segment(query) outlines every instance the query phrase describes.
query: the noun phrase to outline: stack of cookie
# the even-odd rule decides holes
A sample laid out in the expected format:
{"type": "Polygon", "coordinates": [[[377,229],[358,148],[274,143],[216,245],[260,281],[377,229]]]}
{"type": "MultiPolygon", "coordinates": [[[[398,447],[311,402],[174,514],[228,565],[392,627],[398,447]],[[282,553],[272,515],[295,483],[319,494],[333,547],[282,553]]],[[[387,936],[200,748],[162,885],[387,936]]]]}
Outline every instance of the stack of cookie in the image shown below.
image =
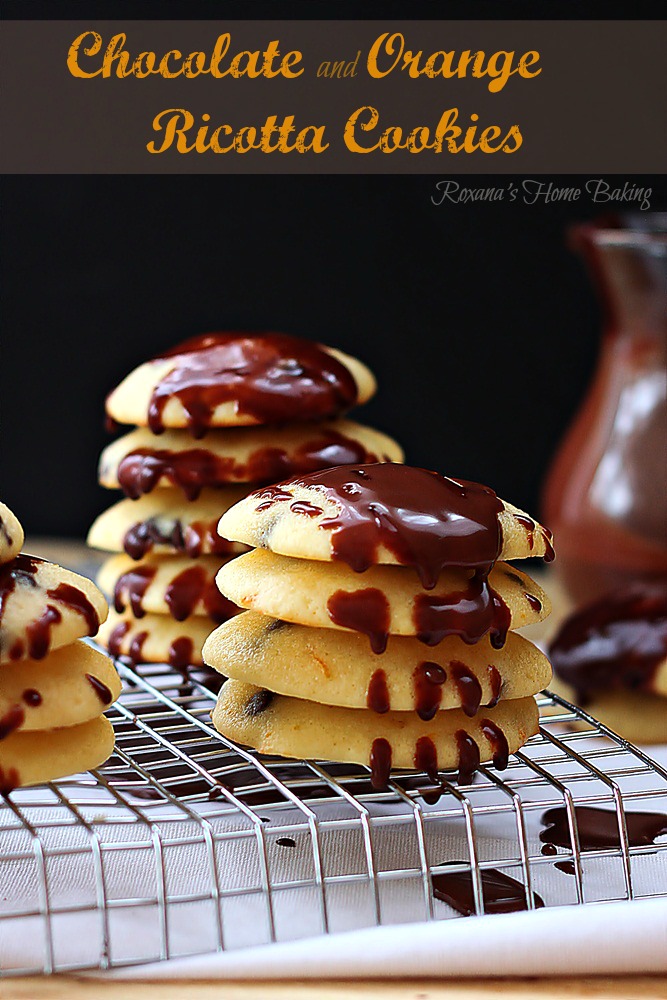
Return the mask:
{"type": "Polygon", "coordinates": [[[385,788],[391,767],[417,769],[435,779],[439,771],[457,769],[465,781],[482,761],[492,760],[498,768],[537,730],[538,712],[534,697],[549,681],[552,669],[543,653],[513,630],[543,619],[549,612],[548,598],[528,576],[499,560],[553,555],[548,531],[485,487],[406,466],[376,464],[336,468],[290,480],[250,495],[222,516],[220,530],[228,538],[257,548],[222,568],[217,581],[223,594],[248,611],[214,631],[204,646],[205,662],[226,676],[213,715],[214,724],[225,736],[269,754],[370,764],[374,787],[385,788]]]}
{"type": "Polygon", "coordinates": [[[107,414],[115,422],[136,424],[137,428],[114,442],[101,454],[100,483],[109,488],[122,487],[127,497],[102,514],[90,529],[89,545],[117,553],[103,565],[98,581],[115,605],[100,637],[113,655],[122,655],[136,662],[166,662],[178,669],[202,665],[202,643],[213,628],[240,610],[217,590],[214,579],[221,565],[248,547],[217,535],[218,518],[253,487],[295,474],[306,473],[343,462],[400,461],[403,453],[393,440],[374,430],[340,417],[343,412],[368,399],[376,389],[373,376],[362,363],[338,351],[286,335],[218,333],[199,336],[138,367],[107,398],[107,414]]]}
{"type": "Polygon", "coordinates": [[[24,536],[20,523],[4,504],[0,504],[0,794],[7,794],[16,787],[36,784],[98,766],[113,752],[114,730],[102,713],[120,695],[120,680],[109,658],[80,639],[94,634],[108,613],[104,597],[90,581],[56,565],[21,552],[24,536]]]}

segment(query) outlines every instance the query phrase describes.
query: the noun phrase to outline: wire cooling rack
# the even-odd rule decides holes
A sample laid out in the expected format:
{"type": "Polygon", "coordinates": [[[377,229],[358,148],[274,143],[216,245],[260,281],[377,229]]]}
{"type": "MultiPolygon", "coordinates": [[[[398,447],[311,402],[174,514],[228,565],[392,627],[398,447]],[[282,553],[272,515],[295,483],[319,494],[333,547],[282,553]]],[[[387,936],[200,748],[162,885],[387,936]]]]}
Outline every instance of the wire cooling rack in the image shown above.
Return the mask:
{"type": "Polygon", "coordinates": [[[425,775],[397,771],[387,792],[373,791],[366,767],[263,757],[234,745],[211,728],[210,713],[221,679],[202,670],[182,676],[162,666],[119,666],[126,689],[109,713],[118,741],[112,758],[98,771],[33,789],[18,790],[0,805],[0,970],[13,974],[116,967],[378,925],[459,917],[435,890],[441,873],[458,873],[470,882],[472,912],[485,913],[485,875],[490,872],[512,877],[525,895],[525,908],[667,896],[667,838],[636,846],[628,836],[627,817],[631,812],[667,810],[667,772],[638,749],[556,695],[542,694],[540,733],[512,758],[505,772],[483,766],[468,786],[458,785],[455,776],[444,774],[438,791],[425,775]],[[590,850],[578,841],[578,807],[608,809],[618,827],[617,843],[590,850]],[[569,846],[547,847],[540,838],[547,809],[564,809],[569,846]]]}

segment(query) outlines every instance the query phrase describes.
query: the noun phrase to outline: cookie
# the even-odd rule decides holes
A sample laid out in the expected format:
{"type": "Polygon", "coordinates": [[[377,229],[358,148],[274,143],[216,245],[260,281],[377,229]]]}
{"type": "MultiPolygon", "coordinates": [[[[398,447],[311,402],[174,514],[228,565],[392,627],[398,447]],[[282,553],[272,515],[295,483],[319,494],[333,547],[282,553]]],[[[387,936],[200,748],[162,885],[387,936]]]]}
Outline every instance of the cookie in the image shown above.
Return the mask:
{"type": "Polygon", "coordinates": [[[143,618],[146,612],[168,615],[180,622],[194,615],[205,615],[214,622],[221,623],[238,613],[240,609],[222,595],[216,585],[216,575],[223,561],[219,556],[202,556],[194,562],[186,556],[169,556],[149,555],[137,563],[124,553],[107,559],[99,571],[97,582],[119,614],[129,608],[134,618],[143,618]]]}
{"type": "Polygon", "coordinates": [[[11,560],[20,553],[24,542],[24,534],[22,526],[11,510],[4,504],[0,502],[0,564],[7,562],[11,560]]]}
{"type": "Polygon", "coordinates": [[[99,515],[90,529],[87,542],[91,547],[114,552],[124,551],[134,559],[139,559],[149,553],[164,554],[182,553],[194,559],[207,554],[223,555],[236,554],[248,550],[246,545],[226,540],[218,534],[217,527],[221,514],[247,494],[244,487],[227,486],[213,490],[203,489],[196,501],[188,502],[179,489],[158,489],[135,500],[123,499],[99,515]]]}
{"type": "Polygon", "coordinates": [[[109,396],[106,403],[107,414],[117,422],[149,427],[156,434],[167,428],[187,428],[192,436],[200,437],[211,427],[229,427],[331,419],[368,400],[375,391],[375,378],[365,365],[340,351],[292,336],[272,333],[254,334],[225,332],[207,334],[192,338],[132,371],[109,396]]]}
{"type": "Polygon", "coordinates": [[[498,498],[487,487],[450,479],[424,469],[387,464],[323,470],[253,492],[223,515],[219,528],[221,535],[256,548],[267,548],[278,554],[321,561],[343,560],[359,571],[377,563],[420,566],[423,561],[437,563],[426,567],[427,572],[445,565],[471,565],[484,542],[480,563],[540,556],[552,557],[551,534],[525,513],[498,498]]]}
{"type": "MultiPolygon", "coordinates": [[[[612,690],[605,692],[598,692],[591,696],[590,700],[583,706],[586,712],[624,738],[632,743],[649,745],[667,743],[667,698],[639,691],[621,690],[612,690]]],[[[572,703],[578,703],[575,690],[556,677],[554,677],[548,688],[572,703]]],[[[570,728],[590,731],[591,725],[585,722],[574,722],[569,724],[570,728]]],[[[554,712],[563,711],[557,705],[554,712]]]]}
{"type": "Polygon", "coordinates": [[[15,788],[43,783],[99,767],[111,754],[114,747],[114,731],[112,725],[103,715],[80,725],[62,729],[34,732],[16,732],[0,742],[0,793],[7,794],[15,788]]]}
{"type": "Polygon", "coordinates": [[[374,566],[359,575],[343,563],[324,563],[292,558],[257,549],[229,561],[218,573],[217,582],[222,593],[239,606],[299,624],[328,628],[347,628],[368,635],[375,652],[383,652],[389,635],[417,636],[428,645],[435,645],[449,634],[456,634],[473,643],[489,633],[499,645],[508,628],[517,629],[546,617],[550,610],[549,598],[527,575],[503,563],[498,563],[490,573],[488,584],[467,570],[444,570],[434,590],[424,590],[414,570],[396,566],[374,566]]]}
{"type": "Polygon", "coordinates": [[[168,663],[176,669],[182,669],[190,665],[202,666],[201,649],[206,638],[216,625],[211,619],[203,617],[192,617],[183,622],[178,622],[169,616],[152,614],[147,614],[141,619],[135,619],[129,611],[119,615],[112,609],[107,620],[100,630],[98,641],[115,657],[123,657],[135,663],[168,663]]]}
{"type": "Polygon", "coordinates": [[[389,710],[404,712],[416,711],[425,720],[431,719],[437,711],[462,708],[470,716],[501,699],[516,699],[538,692],[550,684],[551,667],[543,653],[521,636],[510,633],[502,650],[494,650],[487,636],[471,647],[454,635],[427,652],[418,639],[390,636],[386,651],[379,657],[372,652],[365,637],[354,633],[292,624],[247,611],[217,628],[204,643],[203,656],[206,663],[224,675],[284,695],[325,704],[384,713],[389,710]]]}
{"type": "Polygon", "coordinates": [[[343,462],[399,461],[403,458],[401,449],[390,437],[348,419],[319,424],[294,424],[278,427],[255,427],[211,431],[202,442],[195,441],[183,430],[167,431],[158,437],[145,428],[134,430],[115,441],[102,452],[99,468],[99,480],[103,486],[111,488],[121,487],[128,497],[135,499],[159,486],[177,486],[189,500],[196,500],[203,488],[216,487],[239,482],[265,483],[343,462]]]}
{"type": "Polygon", "coordinates": [[[500,769],[506,765],[508,754],[517,751],[538,729],[538,708],[532,697],[500,702],[496,707],[486,709],[472,719],[456,709],[440,712],[430,721],[423,721],[414,713],[389,712],[381,715],[370,711],[327,706],[283,696],[236,680],[228,680],[223,684],[212,717],[216,729],[228,738],[264,753],[304,759],[332,760],[365,765],[371,763],[378,786],[386,784],[389,767],[424,771],[433,777],[439,771],[461,769],[469,774],[480,762],[492,760],[500,769]]]}
{"type": "Polygon", "coordinates": [[[117,699],[121,690],[120,679],[109,657],[85,642],[79,641],[53,651],[45,659],[38,661],[29,660],[0,666],[0,739],[4,739],[14,731],[45,730],[78,725],[97,717],[117,699]]]}
{"type": "Polygon", "coordinates": [[[28,658],[41,659],[52,649],[66,645],[83,636],[93,636],[107,616],[107,604],[100,592],[91,581],[50,562],[22,553],[0,567],[0,663],[28,658]]]}

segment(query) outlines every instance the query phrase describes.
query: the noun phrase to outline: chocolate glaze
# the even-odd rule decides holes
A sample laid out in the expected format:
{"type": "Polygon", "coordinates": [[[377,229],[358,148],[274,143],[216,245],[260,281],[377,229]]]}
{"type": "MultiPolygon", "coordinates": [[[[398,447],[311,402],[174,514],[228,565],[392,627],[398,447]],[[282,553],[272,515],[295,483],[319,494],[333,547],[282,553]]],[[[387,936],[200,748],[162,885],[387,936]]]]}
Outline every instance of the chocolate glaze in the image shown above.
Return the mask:
{"type": "Polygon", "coordinates": [[[117,475],[120,486],[128,497],[135,499],[152,491],[164,476],[172,484],[182,490],[189,501],[196,500],[204,487],[220,487],[232,482],[270,483],[289,476],[313,472],[340,463],[376,461],[380,457],[366,450],[362,444],[330,428],[319,429],[313,428],[312,438],[290,452],[280,448],[265,447],[252,452],[246,462],[238,462],[231,458],[224,458],[203,447],[176,451],[164,449],[138,448],[122,458],[118,466],[117,475]]]}
{"type": "MultiPolygon", "coordinates": [[[[39,617],[26,626],[27,644],[28,657],[35,660],[44,659],[51,647],[51,628],[62,621],[62,615],[59,609],[48,603],[39,617]]],[[[14,658],[13,654],[17,653],[19,649],[23,652],[22,644],[18,640],[10,651],[10,657],[14,658]]]]}
{"type": "Polygon", "coordinates": [[[500,699],[502,690],[503,680],[501,675],[497,668],[490,663],[487,668],[489,676],[489,680],[492,696],[487,705],[487,707],[494,707],[500,699]]]}
{"type": "Polygon", "coordinates": [[[168,653],[168,662],[175,670],[185,670],[192,662],[194,649],[192,639],[186,636],[176,638],[171,644],[168,653]]]}
{"type": "Polygon", "coordinates": [[[121,653],[122,640],[130,629],[130,622],[121,622],[113,629],[109,636],[107,646],[109,654],[113,657],[118,657],[121,653]]]}
{"type": "Polygon", "coordinates": [[[413,682],[415,701],[415,708],[418,715],[423,721],[430,721],[435,715],[440,705],[442,697],[442,688],[447,679],[447,673],[442,667],[432,661],[423,661],[418,664],[413,673],[413,682]]]}
{"type": "Polygon", "coordinates": [[[585,705],[598,692],[623,689],[649,691],[657,665],[667,656],[667,581],[640,584],[615,592],[575,613],[566,620],[551,644],[550,657],[555,674],[574,689],[578,701],[585,705]]]}
{"type": "MultiPolygon", "coordinates": [[[[527,529],[529,547],[531,551],[534,549],[535,536],[538,526],[529,516],[522,514],[514,514],[514,518],[527,529]]],[[[551,562],[555,558],[555,554],[552,542],[553,538],[552,531],[540,525],[540,533],[545,547],[544,562],[551,562]]]]}
{"type": "MultiPolygon", "coordinates": [[[[574,808],[580,847],[582,852],[621,847],[621,842],[616,810],[610,810],[578,806],[574,808]]],[[[667,815],[661,813],[624,811],[629,847],[640,847],[653,845],[658,837],[667,836],[667,815]]],[[[556,807],[546,811],[541,818],[546,827],[540,833],[543,854],[556,854],[557,847],[573,850],[569,831],[567,811],[565,807],[556,807]]],[[[568,874],[574,874],[574,863],[570,861],[556,863],[560,869],[568,874]]]]}
{"type": "Polygon", "coordinates": [[[542,610],[542,604],[540,600],[535,596],[525,591],[524,596],[531,608],[533,610],[539,614],[542,610]]]}
{"type": "Polygon", "coordinates": [[[504,733],[495,723],[488,719],[481,719],[479,727],[491,745],[493,765],[497,770],[504,770],[508,766],[509,752],[509,748],[507,740],[504,733]]]}
{"type": "Polygon", "coordinates": [[[425,772],[432,781],[438,781],[438,761],[436,748],[431,738],[425,736],[418,739],[415,747],[414,760],[415,769],[421,771],[425,772]]]}
{"type": "MultiPolygon", "coordinates": [[[[504,913],[529,909],[526,900],[526,888],[524,884],[496,869],[486,869],[481,872],[482,889],[485,913],[504,913]]],[[[470,872],[445,872],[432,875],[433,894],[436,898],[446,903],[464,916],[476,914],[472,877],[470,872]]],[[[544,900],[533,892],[533,904],[535,908],[544,908],[544,900]]]]}
{"type": "Polygon", "coordinates": [[[385,651],[389,635],[390,609],[387,599],[383,592],[376,588],[366,588],[351,592],[339,590],[330,596],[327,602],[327,610],[332,621],[339,626],[360,632],[368,636],[373,652],[380,654],[385,651]]]}
{"type": "Polygon", "coordinates": [[[347,368],[317,344],[284,334],[271,333],[252,335],[237,333],[213,333],[195,337],[179,345],[155,360],[174,358],[174,366],[156,385],[149,405],[148,422],[153,433],[159,434],[164,430],[163,411],[170,398],[177,398],[187,413],[188,425],[193,436],[200,437],[210,428],[214,409],[224,403],[233,402],[235,412],[252,418],[260,424],[284,423],[289,421],[322,420],[337,416],[354,406],[359,396],[356,382],[347,368]]]}
{"type": "Polygon", "coordinates": [[[252,718],[257,716],[269,708],[275,697],[274,693],[268,690],[263,689],[255,693],[246,704],[245,709],[245,714],[252,718]]]}
{"type": "Polygon", "coordinates": [[[323,512],[321,508],[304,500],[296,501],[290,504],[290,510],[295,513],[300,514],[304,514],[312,517],[317,516],[323,512]]]}
{"type": "Polygon", "coordinates": [[[94,607],[82,591],[74,586],[64,583],[46,592],[48,597],[79,613],[84,619],[87,624],[87,636],[94,636],[99,628],[99,617],[94,607]]]}
{"type": "Polygon", "coordinates": [[[476,714],[481,702],[482,694],[482,689],[479,681],[473,672],[461,661],[450,661],[450,673],[458,691],[462,709],[467,716],[471,717],[476,714]]]}
{"type": "Polygon", "coordinates": [[[201,602],[207,615],[214,621],[219,624],[227,620],[239,611],[236,605],[221,594],[212,578],[203,566],[194,565],[185,569],[171,580],[165,591],[165,599],[171,616],[178,621],[183,621],[194,614],[197,607],[201,602]]]}
{"type": "Polygon", "coordinates": [[[108,705],[112,703],[113,699],[112,693],[108,686],[105,684],[98,678],[93,675],[86,673],[85,676],[93,690],[103,705],[108,705]]]}
{"type": "Polygon", "coordinates": [[[124,611],[128,603],[135,618],[142,618],[145,614],[143,603],[143,598],[147,589],[155,577],[157,571],[156,567],[142,565],[133,568],[120,576],[116,582],[114,589],[114,605],[116,612],[120,613],[124,611]]]}
{"type": "Polygon", "coordinates": [[[22,694],[22,698],[25,704],[31,707],[37,707],[42,704],[43,699],[39,691],[32,689],[25,689],[22,694]]]}
{"type": "Polygon", "coordinates": [[[211,521],[195,521],[184,526],[180,519],[167,519],[160,517],[138,522],[131,526],[125,534],[123,541],[124,551],[135,560],[141,559],[157,545],[166,546],[176,552],[182,552],[193,558],[197,558],[204,552],[221,555],[234,551],[234,543],[220,537],[217,533],[218,518],[211,521]]]}
{"type": "Polygon", "coordinates": [[[373,789],[380,791],[386,790],[388,785],[392,759],[392,755],[391,746],[387,740],[383,738],[376,738],[372,744],[370,756],[370,778],[373,789]]]}
{"type": "Polygon", "coordinates": [[[458,730],[455,734],[458,750],[458,783],[465,785],[470,784],[474,773],[480,765],[480,754],[478,746],[474,739],[464,730],[458,730]]]}
{"type": "Polygon", "coordinates": [[[363,466],[335,468],[297,480],[300,484],[320,489],[339,506],[339,514],[322,522],[321,528],[331,531],[332,557],[345,562],[355,571],[362,572],[377,562],[380,547],[388,549],[400,564],[415,568],[425,589],[433,589],[444,567],[470,568],[488,573],[500,554],[502,540],[498,515],[504,507],[493,491],[478,484],[450,479],[426,470],[390,463],[363,466]]]}
{"type": "Polygon", "coordinates": [[[11,734],[23,724],[25,717],[24,709],[19,705],[13,705],[0,719],[0,740],[2,740],[11,734]]]}
{"type": "Polygon", "coordinates": [[[4,769],[0,766],[0,795],[7,796],[16,788],[19,787],[21,779],[18,771],[14,768],[10,768],[4,769]]]}
{"type": "Polygon", "coordinates": [[[493,647],[497,649],[503,647],[511,622],[511,616],[508,608],[501,598],[489,585],[486,575],[480,571],[472,576],[465,590],[441,594],[423,593],[416,596],[413,607],[413,616],[417,637],[421,641],[430,646],[436,645],[449,635],[458,635],[467,643],[474,644],[488,633],[493,647]]]}
{"type": "Polygon", "coordinates": [[[377,713],[383,714],[390,710],[390,700],[388,691],[385,671],[381,669],[377,669],[373,674],[370,679],[367,692],[367,705],[369,709],[377,713]]]}
{"type": "Polygon", "coordinates": [[[131,663],[134,664],[140,663],[142,658],[143,646],[148,636],[148,631],[141,631],[136,634],[131,641],[127,656],[131,663]]]}

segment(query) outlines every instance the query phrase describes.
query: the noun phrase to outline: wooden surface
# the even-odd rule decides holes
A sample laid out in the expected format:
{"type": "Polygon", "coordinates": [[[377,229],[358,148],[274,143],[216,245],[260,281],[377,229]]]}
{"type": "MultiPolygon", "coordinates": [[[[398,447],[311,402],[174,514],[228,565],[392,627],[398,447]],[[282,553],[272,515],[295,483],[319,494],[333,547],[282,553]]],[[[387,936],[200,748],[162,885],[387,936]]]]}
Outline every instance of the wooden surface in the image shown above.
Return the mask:
{"type": "Polygon", "coordinates": [[[199,982],[185,981],[166,983],[120,981],[116,982],[59,976],[47,978],[34,978],[0,980],[0,1000],[108,1000],[121,997],[126,1000],[238,1000],[381,1000],[487,1000],[494,997],[538,997],[544,1000],[568,1000],[572,998],[594,998],[598,1000],[665,1000],[667,996],[667,977],[644,977],[476,980],[446,982],[429,980],[376,981],[262,982],[247,983],[233,982],[199,982]]]}
{"type": "MultiPolygon", "coordinates": [[[[132,1000],[214,1000],[300,1000],[312,997],[316,1000],[376,1000],[383,997],[392,1000],[475,1000],[494,997],[537,997],[553,1000],[557,998],[622,998],[626,1000],[667,1000],[667,977],[645,976],[611,977],[441,980],[373,980],[261,982],[193,981],[159,982],[119,981],[57,975],[59,976],[0,979],[0,1000],[90,1000],[94,998],[132,1000]]],[[[86,551],[81,544],[51,539],[30,539],[25,549],[83,572],[93,572],[97,556],[86,551]]],[[[543,572],[534,574],[553,599],[554,608],[550,629],[563,617],[567,603],[554,578],[543,572]]],[[[535,626],[526,631],[533,640],[544,639],[546,631],[544,627],[535,626]]]]}

